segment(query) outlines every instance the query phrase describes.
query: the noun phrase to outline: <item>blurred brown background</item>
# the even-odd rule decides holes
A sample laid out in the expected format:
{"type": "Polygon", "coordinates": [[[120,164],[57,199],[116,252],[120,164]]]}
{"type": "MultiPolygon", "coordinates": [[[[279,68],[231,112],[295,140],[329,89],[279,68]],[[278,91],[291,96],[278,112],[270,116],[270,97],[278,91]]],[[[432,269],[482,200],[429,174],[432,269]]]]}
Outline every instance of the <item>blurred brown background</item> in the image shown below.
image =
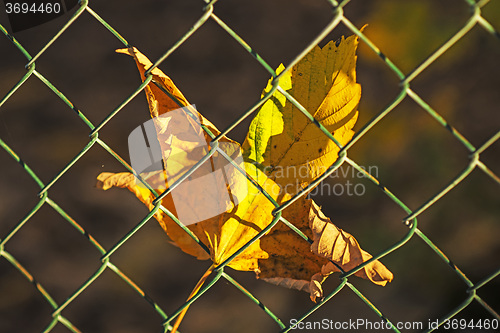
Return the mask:
{"type": "MultiPolygon", "coordinates": [[[[379,180],[412,209],[418,208],[462,171],[468,163],[468,151],[415,102],[407,98],[348,151],[350,157],[363,166],[377,166],[379,180]]],[[[412,82],[412,89],[472,143],[476,148],[497,132],[500,124],[500,41],[478,25],[412,82]]],[[[202,114],[223,130],[257,101],[270,75],[215,22],[209,21],[160,65],[202,114]]],[[[141,84],[134,61],[113,51],[124,46],[103,26],[86,12],[36,61],[36,68],[96,125],[129,96],[141,84]]],[[[500,269],[500,212],[498,184],[477,169],[456,188],[419,216],[419,227],[474,283],[500,269]]],[[[87,145],[89,128],[34,75],[0,109],[0,136],[46,184],[87,145]]],[[[365,33],[406,75],[461,28],[471,15],[466,1],[452,0],[433,1],[353,0],[344,8],[346,17],[359,28],[368,22],[365,33]]],[[[349,280],[394,323],[435,320],[447,314],[467,298],[466,286],[434,252],[415,236],[404,246],[381,260],[395,275],[394,281],[383,288],[354,277],[349,280]]],[[[47,204],[6,244],[6,248],[60,304],[98,269],[100,255],[90,243],[47,204]]],[[[293,59],[333,17],[327,1],[313,0],[238,1],[219,0],[214,12],[274,68],[293,59]]],[[[108,250],[147,214],[147,210],[128,190],[101,191],[95,188],[96,176],[103,171],[121,172],[126,170],[97,144],[49,190],[49,196],[108,250]]],[[[173,246],[153,219],[112,256],[110,260],[152,297],[169,315],[183,302],[210,263],[198,261],[173,246]]],[[[175,43],[201,15],[204,4],[201,0],[90,1],[90,7],[153,62],[175,43]]],[[[64,310],[63,314],[83,332],[161,332],[161,318],[150,305],[109,269],[64,310]]],[[[366,180],[350,179],[367,187],[363,197],[325,195],[315,197],[332,221],[354,235],[366,251],[376,254],[400,240],[408,230],[400,221],[407,215],[375,186],[366,180]]],[[[280,329],[259,307],[222,279],[189,309],[181,327],[181,332],[276,332],[280,329]]],[[[0,332],[41,332],[51,320],[51,308],[36,290],[6,259],[0,258],[0,332]]],[[[0,238],[4,238],[37,203],[38,186],[4,150],[0,150],[0,238]]],[[[399,92],[397,76],[362,42],[358,52],[357,76],[363,90],[357,130],[389,105],[399,92]]],[[[255,279],[254,274],[226,269],[288,325],[290,319],[300,317],[313,306],[306,293],[280,288],[255,279]]],[[[99,137],[128,161],[127,137],[134,128],[148,119],[147,102],[142,92],[99,132],[99,137]]],[[[342,321],[360,318],[376,321],[380,320],[348,287],[342,291],[307,319],[342,321]]],[[[0,97],[4,96],[25,73],[26,60],[6,36],[0,37],[0,97]]],[[[34,56],[68,20],[68,15],[51,22],[16,34],[16,38],[34,56]]],[[[477,292],[495,311],[500,311],[500,282],[498,277],[477,292]]],[[[480,156],[482,161],[500,175],[500,145],[498,141],[480,156]]],[[[483,8],[483,17],[500,29],[500,2],[492,1],[483,8]]],[[[474,303],[455,318],[476,319],[492,318],[485,309],[474,303]]],[[[231,138],[243,142],[250,117],[230,133],[231,138]]],[[[351,32],[340,23],[321,44],[351,32]]],[[[325,286],[326,294],[335,288],[339,280],[331,276],[325,286]]],[[[7,18],[2,9],[0,23],[8,28],[7,18]]],[[[51,332],[69,332],[60,323],[51,332]]],[[[331,179],[332,184],[347,179],[331,179]]]]}

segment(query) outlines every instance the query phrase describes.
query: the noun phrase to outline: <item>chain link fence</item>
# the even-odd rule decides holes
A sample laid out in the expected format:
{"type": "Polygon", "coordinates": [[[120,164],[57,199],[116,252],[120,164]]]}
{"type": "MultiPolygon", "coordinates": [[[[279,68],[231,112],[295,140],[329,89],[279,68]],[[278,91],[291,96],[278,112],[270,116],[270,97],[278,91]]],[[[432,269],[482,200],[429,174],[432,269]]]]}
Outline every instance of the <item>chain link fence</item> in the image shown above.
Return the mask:
{"type": "MultiPolygon", "coordinates": [[[[434,52],[411,71],[403,71],[370,40],[344,12],[346,6],[364,6],[358,1],[339,1],[327,1],[331,8],[330,21],[317,36],[296,56],[285,64],[290,69],[315,46],[320,43],[336,28],[342,26],[352,33],[358,35],[361,42],[377,55],[399,81],[397,96],[372,119],[362,124],[351,141],[341,149],[338,160],[308,188],[318,185],[344,165],[364,174],[380,192],[379,196],[385,196],[400,209],[390,217],[391,223],[404,230],[404,235],[376,254],[373,260],[396,256],[415,238],[422,240],[432,251],[462,282],[462,292],[456,296],[459,301],[445,312],[438,314],[440,329],[472,304],[480,305],[484,310],[482,319],[500,320],[500,316],[492,303],[479,296],[479,291],[489,285],[500,275],[497,255],[488,274],[472,279],[457,265],[452,262],[445,252],[426,235],[419,223],[419,217],[455,188],[460,186],[475,170],[484,174],[495,186],[500,184],[500,177],[493,171],[497,166],[484,162],[481,157],[499,141],[500,131],[490,135],[481,145],[475,145],[450,124],[444,116],[413,89],[412,83],[453,46],[470,33],[473,28],[484,29],[498,44],[500,36],[493,22],[489,22],[482,14],[482,9],[489,1],[456,1],[457,5],[468,6],[471,13],[464,25],[434,52]],[[464,147],[468,152],[468,162],[458,174],[448,177],[446,186],[412,208],[355,160],[348,157],[348,152],[360,142],[376,127],[385,126],[380,122],[404,101],[409,99],[417,103],[422,111],[432,117],[436,123],[447,131],[447,135],[464,147]]],[[[51,194],[65,178],[87,154],[101,147],[123,166],[122,171],[128,170],[133,172],[126,159],[114,150],[108,140],[104,140],[100,135],[113,121],[120,122],[119,115],[143,90],[149,80],[137,85],[134,91],[129,96],[123,97],[113,110],[107,110],[108,115],[94,123],[86,115],[86,110],[77,108],[69,96],[63,93],[65,87],[56,87],[37,65],[58,39],[67,34],[84,19],[91,19],[100,24],[125,47],[131,46],[125,37],[93,9],[92,2],[84,0],[60,30],[34,55],[30,54],[16,38],[0,25],[3,34],[17,49],[27,72],[6,92],[1,92],[0,113],[6,112],[6,105],[13,96],[24,94],[22,88],[27,82],[38,80],[48,87],[68,108],[72,110],[87,128],[88,136],[83,148],[57,173],[52,175],[49,181],[43,181],[38,174],[38,166],[25,163],[22,154],[13,149],[8,137],[0,137],[2,169],[9,157],[18,163],[17,170],[22,169],[38,187],[38,191],[20,188],[15,190],[28,192],[30,196],[38,196],[37,202],[29,208],[29,212],[19,221],[8,232],[1,234],[0,251],[3,268],[14,267],[19,272],[18,277],[30,281],[36,293],[35,297],[42,298],[53,310],[43,332],[81,331],[66,314],[68,308],[78,302],[87,289],[99,281],[102,275],[111,271],[122,280],[161,318],[163,327],[158,327],[158,331],[168,332],[177,315],[186,307],[204,298],[205,293],[222,280],[226,281],[225,289],[234,286],[275,322],[275,332],[287,332],[296,328],[284,320],[237,280],[234,274],[224,268],[229,261],[217,267],[205,286],[196,296],[183,304],[174,304],[175,310],[167,310],[155,301],[155,295],[146,294],[145,289],[136,283],[133,275],[126,274],[112,258],[147,225],[156,211],[165,209],[159,200],[154,209],[145,216],[127,233],[114,236],[114,246],[105,246],[76,220],[51,194]],[[32,222],[42,208],[49,206],[72,228],[64,232],[78,234],[89,243],[100,258],[98,269],[88,276],[85,282],[65,296],[65,301],[57,301],[48,288],[38,281],[30,266],[25,264],[8,246],[32,222]]],[[[222,28],[247,54],[248,61],[258,62],[267,73],[274,78],[274,88],[278,90],[279,79],[272,67],[259,52],[227,23],[217,15],[218,1],[200,2],[198,9],[203,9],[201,16],[176,42],[154,61],[154,67],[167,63],[170,57],[202,29],[209,22],[222,28]]],[[[366,288],[357,287],[359,280],[350,277],[368,263],[364,264],[339,275],[340,282],[333,286],[322,301],[310,305],[307,311],[295,314],[298,323],[307,321],[311,315],[329,303],[334,303],[341,291],[349,290],[360,298],[371,311],[385,323],[392,324],[392,330],[396,332],[408,331],[408,327],[397,326],[399,319],[388,314],[365,292],[366,288]]],[[[234,119],[214,141],[225,135],[231,137],[234,129],[241,123],[245,123],[271,95],[267,93],[266,98],[257,101],[240,115],[230,115],[234,119]]],[[[287,223],[279,213],[300,196],[306,194],[307,188],[281,207],[275,203],[274,223],[287,223]]],[[[416,330],[429,332],[438,329],[425,324],[416,330]]],[[[305,111],[295,100],[287,96],[298,108],[305,111]]],[[[227,332],[241,329],[233,326],[227,332]]],[[[192,288],[185,283],[186,293],[192,288]]],[[[191,320],[189,311],[185,321],[191,320]]],[[[492,198],[498,206],[498,197],[492,198]]],[[[141,50],[153,60],[146,50],[141,50]]],[[[210,118],[201,108],[200,112],[210,118]]],[[[399,279],[396,269],[395,278],[399,279]]],[[[148,114],[145,106],[144,115],[148,114]]]]}

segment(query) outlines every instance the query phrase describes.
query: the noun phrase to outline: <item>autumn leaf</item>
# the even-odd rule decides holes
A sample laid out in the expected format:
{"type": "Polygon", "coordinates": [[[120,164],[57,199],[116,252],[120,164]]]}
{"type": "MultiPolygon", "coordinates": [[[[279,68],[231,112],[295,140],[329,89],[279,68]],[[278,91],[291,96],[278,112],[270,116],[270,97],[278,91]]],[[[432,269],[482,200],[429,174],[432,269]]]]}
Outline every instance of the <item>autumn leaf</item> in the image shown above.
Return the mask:
{"type": "MultiPolygon", "coordinates": [[[[290,194],[294,194],[325,172],[327,167],[334,163],[340,148],[277,89],[261,108],[252,122],[243,146],[245,158],[259,165],[274,180],[290,194]]],[[[352,137],[354,133],[352,129],[358,117],[357,107],[361,96],[361,87],[356,81],[355,69],[356,57],[355,53],[358,43],[357,35],[346,38],[343,37],[336,42],[331,41],[322,48],[317,46],[289,71],[280,78],[279,86],[301,103],[312,116],[328,130],[341,145],[345,145],[352,137]]],[[[270,79],[262,94],[268,93],[272,87],[270,79]]],[[[277,75],[284,70],[284,66],[280,65],[277,70],[277,75]]]]}
{"type": "MultiPolygon", "coordinates": [[[[301,197],[283,212],[283,217],[306,235],[313,243],[308,243],[281,221],[227,264],[231,268],[244,271],[254,271],[258,277],[266,281],[309,292],[313,301],[324,294],[320,285],[327,276],[341,269],[347,271],[370,259],[371,255],[362,250],[353,236],[335,226],[312,200],[301,197]]],[[[279,204],[291,198],[283,189],[296,179],[277,176],[276,166],[289,167],[307,166],[308,174],[300,179],[302,186],[317,177],[319,172],[335,161],[338,151],[321,131],[316,133],[315,124],[305,122],[295,108],[280,95],[272,97],[272,106],[266,102],[253,121],[244,145],[245,161],[238,166],[279,204]],[[309,146],[319,149],[313,153],[305,148],[309,146]],[[295,137],[290,135],[297,130],[295,137]]],[[[219,192],[229,192],[231,198],[244,187],[244,196],[223,203],[224,211],[217,215],[185,226],[209,249],[209,254],[160,208],[153,216],[177,247],[200,260],[210,259],[214,267],[224,262],[272,222],[274,205],[255,185],[234,168],[222,175],[226,184],[219,192]]],[[[343,145],[350,139],[357,114],[355,108],[359,100],[360,88],[355,82],[355,51],[358,39],[349,37],[338,44],[330,43],[322,49],[316,48],[293,69],[290,76],[285,75],[280,83],[285,90],[298,94],[297,99],[306,98],[306,105],[343,145]],[[322,81],[327,86],[318,93],[309,86],[318,87],[322,81]]],[[[239,144],[223,136],[216,147],[210,146],[211,138],[201,131],[203,126],[216,135],[221,132],[192,107],[180,112],[180,124],[175,127],[173,132],[167,129],[171,124],[163,119],[155,120],[157,138],[162,149],[164,170],[141,173],[141,177],[158,193],[162,193],[186,171],[208,152],[213,154],[207,161],[213,167],[225,160],[218,155],[233,155],[239,152],[239,144]],[[179,151],[192,148],[193,140],[185,131],[204,135],[208,147],[193,156],[179,151]],[[224,149],[224,143],[233,148],[224,149]]],[[[153,80],[170,94],[165,93],[151,81],[145,88],[152,119],[176,112],[180,105],[188,107],[189,103],[179,90],[165,74],[156,68],[152,72],[153,80]]],[[[98,186],[105,190],[114,187],[127,188],[152,211],[155,196],[130,173],[105,173],[98,175],[98,186]]],[[[392,273],[376,259],[354,274],[383,286],[393,279],[392,273]]],[[[133,56],[143,79],[145,72],[152,63],[134,47],[117,51],[133,56]]],[[[194,210],[205,205],[203,194],[209,188],[201,188],[185,198],[185,206],[194,210]]],[[[179,219],[179,204],[173,200],[174,189],[160,203],[179,219]]],[[[192,177],[201,176],[194,173],[192,177]]]]}
{"type": "MultiPolygon", "coordinates": [[[[274,265],[264,262],[261,266],[260,277],[265,279],[269,282],[281,285],[290,285],[296,289],[309,291],[313,301],[323,297],[321,283],[332,273],[340,272],[339,266],[344,271],[348,271],[372,258],[370,254],[360,248],[359,244],[353,236],[334,225],[322,212],[319,206],[312,200],[301,197],[284,212],[284,217],[313,241],[312,246],[302,240],[299,243],[298,235],[287,227],[283,224],[273,228],[272,232],[261,239],[261,246],[263,250],[269,253],[271,257],[278,257],[288,258],[285,260],[281,259],[281,264],[286,261],[286,265],[274,265]],[[293,242],[282,238],[295,238],[293,242]],[[302,261],[296,259],[300,256],[304,257],[302,261]],[[307,246],[310,250],[309,254],[306,250],[307,246]]],[[[384,286],[393,279],[393,274],[383,265],[379,261],[375,260],[355,273],[356,276],[369,280],[378,285],[384,286]]]]}

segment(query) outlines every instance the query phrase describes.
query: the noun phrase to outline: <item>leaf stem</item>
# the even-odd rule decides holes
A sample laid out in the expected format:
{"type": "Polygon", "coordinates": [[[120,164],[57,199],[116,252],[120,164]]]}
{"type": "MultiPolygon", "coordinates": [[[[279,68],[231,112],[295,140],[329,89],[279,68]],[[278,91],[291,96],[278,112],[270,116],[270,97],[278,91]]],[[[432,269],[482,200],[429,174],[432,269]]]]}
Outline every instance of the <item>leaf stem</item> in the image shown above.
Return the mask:
{"type": "MultiPolygon", "coordinates": [[[[213,271],[215,267],[215,264],[212,264],[203,275],[198,282],[192,291],[187,300],[188,301],[197,294],[204,284],[207,279],[213,271]]],[[[189,307],[190,306],[186,306],[182,311],[177,318],[171,330],[172,333],[175,333],[179,327],[189,307]]]]}

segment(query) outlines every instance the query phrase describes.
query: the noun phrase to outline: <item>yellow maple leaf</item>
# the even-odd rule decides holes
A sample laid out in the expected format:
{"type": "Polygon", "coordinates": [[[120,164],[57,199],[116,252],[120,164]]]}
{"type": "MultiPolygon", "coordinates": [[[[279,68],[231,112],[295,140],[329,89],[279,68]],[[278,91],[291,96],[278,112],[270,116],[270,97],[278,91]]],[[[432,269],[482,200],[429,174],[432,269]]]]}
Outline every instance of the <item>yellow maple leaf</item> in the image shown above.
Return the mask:
{"type": "MultiPolygon", "coordinates": [[[[275,91],[271,98],[265,102],[252,122],[243,146],[245,158],[261,166],[266,173],[290,194],[294,194],[325,172],[327,167],[334,163],[338,156],[339,146],[321,131],[317,124],[309,119],[279,91],[275,91]]],[[[346,39],[343,37],[336,42],[330,41],[321,49],[318,45],[295,66],[281,77],[279,84],[281,88],[295,98],[314,118],[326,128],[341,145],[345,145],[352,137],[354,133],[352,129],[358,117],[357,107],[361,96],[361,87],[356,81],[356,74],[355,70],[356,58],[355,52],[358,44],[358,36],[351,36],[346,39]]],[[[272,86],[270,79],[262,95],[269,92],[272,86]]],[[[284,70],[284,66],[280,65],[277,70],[278,75],[284,70]]]]}

